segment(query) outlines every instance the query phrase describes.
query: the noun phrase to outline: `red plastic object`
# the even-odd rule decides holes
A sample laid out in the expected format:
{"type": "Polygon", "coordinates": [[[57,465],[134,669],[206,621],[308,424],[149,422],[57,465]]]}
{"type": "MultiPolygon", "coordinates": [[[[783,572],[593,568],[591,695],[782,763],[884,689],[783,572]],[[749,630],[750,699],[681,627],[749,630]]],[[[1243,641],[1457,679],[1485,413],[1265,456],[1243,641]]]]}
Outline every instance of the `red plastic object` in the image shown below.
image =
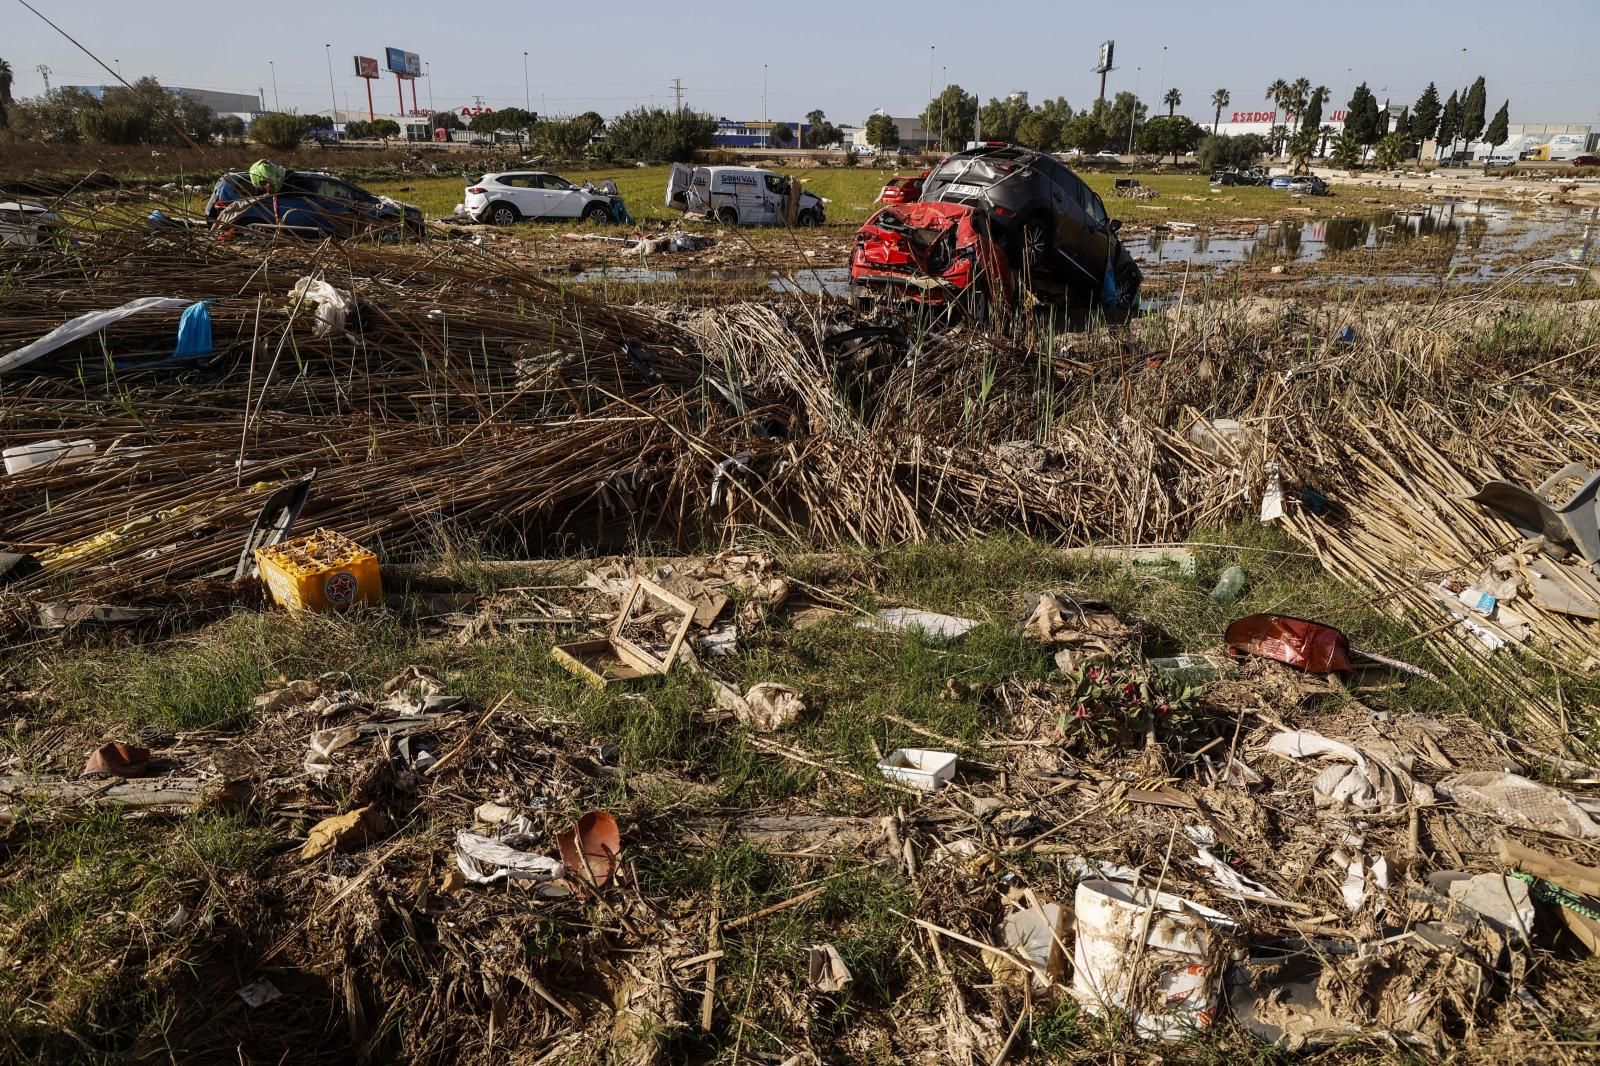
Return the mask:
{"type": "Polygon", "coordinates": [[[1278,661],[1310,673],[1344,672],[1352,670],[1348,638],[1339,629],[1317,622],[1275,614],[1255,614],[1238,619],[1227,627],[1225,638],[1230,654],[1241,655],[1250,654],[1278,661]]]}
{"type": "Polygon", "coordinates": [[[84,769],[84,773],[108,774],[126,778],[142,776],[146,770],[150,755],[148,749],[135,745],[118,742],[111,742],[101,746],[90,753],[84,769]]]}
{"type": "Polygon", "coordinates": [[[595,886],[604,887],[610,880],[621,849],[620,833],[614,817],[605,811],[592,811],[581,816],[573,828],[558,834],[558,845],[563,863],[583,881],[592,874],[595,886]]]}

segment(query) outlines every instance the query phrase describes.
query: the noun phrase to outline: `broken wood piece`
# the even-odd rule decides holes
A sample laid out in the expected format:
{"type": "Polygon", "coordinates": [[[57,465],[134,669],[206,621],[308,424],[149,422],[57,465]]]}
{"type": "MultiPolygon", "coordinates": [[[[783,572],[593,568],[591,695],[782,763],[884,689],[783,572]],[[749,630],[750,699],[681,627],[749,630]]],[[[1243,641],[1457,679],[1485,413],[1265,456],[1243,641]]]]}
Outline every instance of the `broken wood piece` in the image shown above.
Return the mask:
{"type": "Polygon", "coordinates": [[[687,821],[684,828],[717,839],[725,833],[760,846],[765,850],[816,851],[822,854],[858,850],[876,845],[882,835],[881,822],[873,819],[841,816],[804,815],[761,815],[739,818],[700,818],[687,821]]]}
{"type": "Polygon", "coordinates": [[[1592,896],[1600,896],[1600,868],[1587,866],[1566,858],[1550,854],[1501,836],[1496,843],[1500,861],[1514,869],[1531,874],[1571,892],[1592,896]]]}
{"type": "Polygon", "coordinates": [[[822,894],[827,889],[827,885],[819,885],[786,900],[725,923],[722,928],[726,930],[732,930],[808,901],[822,894]]]}
{"type": "Polygon", "coordinates": [[[91,803],[109,802],[132,811],[175,811],[193,810],[225,801],[233,790],[234,783],[197,777],[172,777],[91,781],[23,775],[0,776],[0,798],[8,801],[0,806],[0,822],[15,821],[18,815],[17,806],[33,798],[47,805],[75,807],[91,803]]]}

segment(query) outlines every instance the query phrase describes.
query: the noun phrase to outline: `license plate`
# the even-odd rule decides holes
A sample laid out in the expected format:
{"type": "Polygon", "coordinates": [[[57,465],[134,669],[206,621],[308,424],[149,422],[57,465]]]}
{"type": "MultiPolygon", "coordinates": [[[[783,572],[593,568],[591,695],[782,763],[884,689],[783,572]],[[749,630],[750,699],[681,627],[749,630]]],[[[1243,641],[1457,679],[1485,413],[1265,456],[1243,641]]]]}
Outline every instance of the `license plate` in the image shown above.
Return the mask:
{"type": "Polygon", "coordinates": [[[964,183],[953,183],[946,188],[949,194],[958,196],[981,197],[985,191],[983,187],[964,183]]]}

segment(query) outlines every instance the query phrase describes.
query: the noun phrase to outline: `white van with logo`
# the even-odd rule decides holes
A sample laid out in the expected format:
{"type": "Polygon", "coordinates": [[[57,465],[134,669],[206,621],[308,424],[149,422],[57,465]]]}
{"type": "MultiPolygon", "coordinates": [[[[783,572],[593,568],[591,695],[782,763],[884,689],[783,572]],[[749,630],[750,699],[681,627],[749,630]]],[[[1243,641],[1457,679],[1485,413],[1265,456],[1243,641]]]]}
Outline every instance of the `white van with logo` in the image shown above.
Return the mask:
{"type": "Polygon", "coordinates": [[[671,168],[665,199],[666,206],[679,208],[687,213],[714,218],[724,225],[795,225],[805,227],[821,225],[824,221],[824,199],[803,188],[798,180],[762,168],[734,166],[694,166],[676,163],[671,168]]]}

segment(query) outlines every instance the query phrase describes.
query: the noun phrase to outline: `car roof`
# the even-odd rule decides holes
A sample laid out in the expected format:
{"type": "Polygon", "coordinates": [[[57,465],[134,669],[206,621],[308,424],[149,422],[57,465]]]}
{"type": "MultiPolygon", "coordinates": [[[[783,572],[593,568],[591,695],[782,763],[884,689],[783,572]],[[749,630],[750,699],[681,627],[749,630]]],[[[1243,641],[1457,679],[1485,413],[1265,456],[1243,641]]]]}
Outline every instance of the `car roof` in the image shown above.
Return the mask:
{"type": "Polygon", "coordinates": [[[513,170],[511,171],[494,172],[485,174],[483,180],[492,180],[510,176],[557,176],[550,172],[533,170],[513,170]]]}

